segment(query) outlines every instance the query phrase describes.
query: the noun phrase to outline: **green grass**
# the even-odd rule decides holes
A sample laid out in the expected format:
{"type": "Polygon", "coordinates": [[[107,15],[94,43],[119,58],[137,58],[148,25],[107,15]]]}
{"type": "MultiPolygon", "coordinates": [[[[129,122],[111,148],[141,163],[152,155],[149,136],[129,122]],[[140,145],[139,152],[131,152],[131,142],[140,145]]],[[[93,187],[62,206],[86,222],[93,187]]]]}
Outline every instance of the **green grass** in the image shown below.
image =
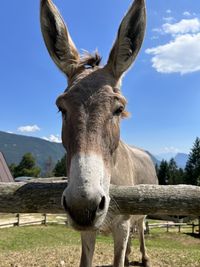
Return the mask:
{"type": "MultiPolygon", "coordinates": [[[[17,262],[21,267],[37,266],[54,267],[61,266],[59,263],[61,259],[65,259],[67,267],[78,266],[78,262],[80,258],[80,249],[81,245],[79,233],[68,228],[64,225],[49,225],[47,226],[35,226],[17,227],[0,229],[0,267],[8,267],[17,262]]],[[[146,243],[150,257],[153,263],[153,267],[195,267],[200,267],[200,239],[185,234],[174,232],[167,233],[162,228],[162,232],[156,230],[151,230],[151,234],[146,237],[146,243]]],[[[112,239],[111,235],[108,236],[98,235],[97,240],[97,246],[95,262],[99,265],[101,263],[111,265],[113,253],[112,239]]],[[[132,259],[140,259],[139,246],[137,235],[133,239],[133,245],[134,249],[131,256],[132,259]]]]}
{"type": "Polygon", "coordinates": [[[173,233],[163,233],[155,234],[153,233],[146,237],[146,243],[148,247],[156,248],[169,249],[173,250],[174,249],[186,249],[184,248],[191,250],[196,249],[200,249],[200,240],[199,238],[199,242],[194,238],[190,236],[185,234],[173,233]],[[189,243],[190,245],[190,246],[188,245],[189,243]]]}
{"type": "Polygon", "coordinates": [[[80,238],[78,233],[70,229],[65,226],[59,225],[48,225],[47,227],[43,226],[32,226],[20,227],[8,228],[0,229],[0,251],[10,250],[12,251],[16,250],[17,251],[39,247],[46,247],[78,245],[80,244],[80,238]]]}
{"type": "MultiPolygon", "coordinates": [[[[80,234],[74,230],[70,229],[63,225],[56,225],[52,224],[47,226],[35,226],[17,227],[0,229],[0,251],[11,250],[21,251],[21,250],[39,247],[69,246],[72,245],[80,245],[80,234]]],[[[194,238],[188,235],[171,232],[167,233],[163,230],[158,232],[158,230],[156,229],[151,230],[151,234],[146,236],[146,243],[149,248],[176,249],[200,249],[200,240],[194,238]]],[[[111,235],[107,236],[101,235],[97,235],[97,242],[102,243],[108,244],[112,244],[113,242],[111,235]]],[[[134,246],[139,246],[139,241],[136,235],[132,242],[134,246]]]]}

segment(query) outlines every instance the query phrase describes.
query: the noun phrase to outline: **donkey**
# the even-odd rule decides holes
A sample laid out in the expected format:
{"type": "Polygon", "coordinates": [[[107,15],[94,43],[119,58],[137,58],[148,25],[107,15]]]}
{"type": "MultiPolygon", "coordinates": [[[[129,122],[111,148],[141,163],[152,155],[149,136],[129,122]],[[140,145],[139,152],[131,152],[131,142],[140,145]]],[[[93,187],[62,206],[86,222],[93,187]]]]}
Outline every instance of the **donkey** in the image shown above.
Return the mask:
{"type": "Polygon", "coordinates": [[[143,266],[151,266],[146,250],[144,240],[144,229],[143,224],[145,216],[115,215],[108,211],[109,203],[109,184],[132,186],[138,184],[157,184],[157,179],[153,163],[148,155],[140,149],[128,146],[120,140],[120,120],[128,115],[125,110],[126,100],[122,94],[120,88],[122,77],[132,64],[141,48],[144,36],[146,24],[146,15],[145,0],[135,0],[121,22],[116,40],[112,48],[106,66],[100,66],[101,58],[97,52],[93,55],[88,53],[81,57],[58,10],[51,0],[41,0],[41,29],[48,52],[59,69],[67,76],[68,86],[64,93],[58,97],[56,103],[62,114],[62,141],[67,153],[67,174],[69,178],[69,184],[63,193],[62,202],[72,226],[81,232],[82,248],[80,267],[91,267],[95,244],[97,229],[111,230],[114,238],[114,267],[128,266],[128,257],[130,253],[130,228],[133,223],[137,223],[139,234],[143,266]]]}

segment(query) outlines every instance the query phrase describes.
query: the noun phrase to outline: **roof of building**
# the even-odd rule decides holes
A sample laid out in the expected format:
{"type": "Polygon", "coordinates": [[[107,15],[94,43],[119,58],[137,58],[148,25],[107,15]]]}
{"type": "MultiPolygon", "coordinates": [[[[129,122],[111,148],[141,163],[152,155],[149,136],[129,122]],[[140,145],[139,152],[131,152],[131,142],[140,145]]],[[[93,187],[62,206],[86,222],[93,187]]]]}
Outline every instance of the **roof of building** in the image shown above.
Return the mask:
{"type": "Polygon", "coordinates": [[[0,152],[0,182],[14,182],[13,176],[12,175],[9,169],[5,159],[3,155],[4,154],[0,152]]]}

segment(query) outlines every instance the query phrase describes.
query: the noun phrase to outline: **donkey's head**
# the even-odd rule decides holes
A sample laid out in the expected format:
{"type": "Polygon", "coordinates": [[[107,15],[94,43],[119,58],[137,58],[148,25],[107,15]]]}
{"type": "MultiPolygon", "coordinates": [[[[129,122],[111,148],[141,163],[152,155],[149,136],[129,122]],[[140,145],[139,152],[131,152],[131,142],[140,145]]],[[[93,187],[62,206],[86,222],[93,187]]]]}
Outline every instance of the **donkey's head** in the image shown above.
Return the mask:
{"type": "Polygon", "coordinates": [[[81,57],[74,44],[70,36],[67,28],[59,12],[51,0],[41,0],[41,27],[46,46],[53,60],[60,70],[65,73],[68,79],[68,87],[63,94],[59,96],[56,102],[59,109],[62,113],[63,122],[62,129],[62,142],[67,151],[67,168],[69,180],[69,184],[63,194],[63,204],[70,220],[74,227],[81,230],[96,229],[101,225],[106,215],[109,204],[109,188],[112,164],[114,159],[113,155],[118,146],[120,133],[119,124],[122,117],[126,115],[125,109],[126,101],[120,91],[120,82],[123,74],[131,65],[139,52],[144,36],[146,21],[144,0],[135,0],[121,23],[116,40],[110,53],[107,64],[103,67],[99,67],[100,59],[99,54],[91,55],[87,54],[81,57]]]}

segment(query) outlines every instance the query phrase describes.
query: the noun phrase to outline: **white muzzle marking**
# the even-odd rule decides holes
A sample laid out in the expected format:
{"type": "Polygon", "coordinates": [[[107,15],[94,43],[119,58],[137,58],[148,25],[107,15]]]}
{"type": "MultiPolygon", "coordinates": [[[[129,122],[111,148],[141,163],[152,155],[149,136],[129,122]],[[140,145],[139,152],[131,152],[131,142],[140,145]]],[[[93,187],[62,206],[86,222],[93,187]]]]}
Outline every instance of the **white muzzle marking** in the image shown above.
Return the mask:
{"type": "Polygon", "coordinates": [[[103,221],[106,215],[108,208],[110,199],[109,196],[109,192],[110,176],[106,168],[103,160],[101,156],[94,153],[86,154],[81,153],[73,156],[71,160],[70,171],[69,179],[70,178],[69,184],[63,193],[63,198],[66,202],[66,207],[68,207],[68,213],[73,221],[77,224],[83,225],[87,223],[87,218],[84,219],[84,216],[92,218],[94,227],[99,227],[103,221]]]}
{"type": "Polygon", "coordinates": [[[105,190],[108,188],[104,188],[104,184],[105,180],[108,176],[106,171],[105,168],[103,160],[101,156],[94,154],[86,155],[88,154],[77,154],[72,158],[71,162],[70,171],[70,183],[72,183],[75,190],[76,192],[76,188],[84,187],[83,188],[83,190],[89,190],[93,187],[93,190],[102,188],[105,190]]]}

